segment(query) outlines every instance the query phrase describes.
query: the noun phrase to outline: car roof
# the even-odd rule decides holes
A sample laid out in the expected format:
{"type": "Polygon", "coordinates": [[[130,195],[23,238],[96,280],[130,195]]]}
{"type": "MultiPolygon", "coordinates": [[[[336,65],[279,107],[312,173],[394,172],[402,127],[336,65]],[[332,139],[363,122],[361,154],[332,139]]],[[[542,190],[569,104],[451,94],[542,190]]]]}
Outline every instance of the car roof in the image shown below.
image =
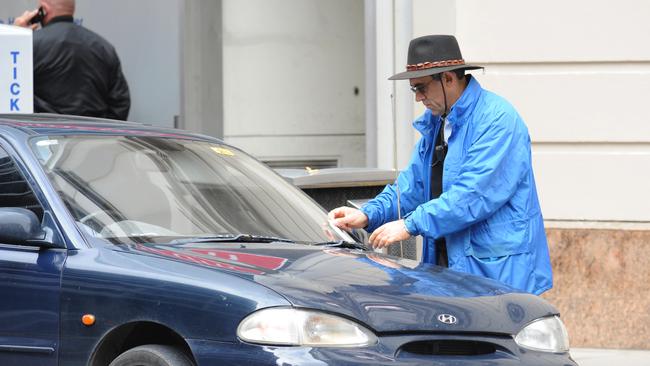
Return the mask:
{"type": "Polygon", "coordinates": [[[218,139],[177,129],[158,127],[140,123],[90,117],[54,114],[0,114],[0,126],[10,127],[2,132],[30,135],[54,135],[73,134],[96,135],[116,135],[166,137],[189,139],[197,139],[214,141],[218,139]]]}

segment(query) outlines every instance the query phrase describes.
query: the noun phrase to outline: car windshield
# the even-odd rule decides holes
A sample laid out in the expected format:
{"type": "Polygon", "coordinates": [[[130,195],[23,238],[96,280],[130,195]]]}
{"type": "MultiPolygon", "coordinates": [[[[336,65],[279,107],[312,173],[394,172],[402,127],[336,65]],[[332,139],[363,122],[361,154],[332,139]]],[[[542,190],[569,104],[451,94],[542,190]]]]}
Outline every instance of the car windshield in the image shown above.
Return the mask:
{"type": "Polygon", "coordinates": [[[353,241],[348,235],[329,224],[325,211],[307,196],[263,164],[241,151],[228,146],[205,141],[146,136],[110,136],[64,135],[35,137],[31,141],[31,147],[67,207],[79,225],[87,234],[118,244],[150,242],[173,243],[185,238],[211,237],[221,241],[230,236],[265,241],[281,240],[302,242],[353,241]]]}

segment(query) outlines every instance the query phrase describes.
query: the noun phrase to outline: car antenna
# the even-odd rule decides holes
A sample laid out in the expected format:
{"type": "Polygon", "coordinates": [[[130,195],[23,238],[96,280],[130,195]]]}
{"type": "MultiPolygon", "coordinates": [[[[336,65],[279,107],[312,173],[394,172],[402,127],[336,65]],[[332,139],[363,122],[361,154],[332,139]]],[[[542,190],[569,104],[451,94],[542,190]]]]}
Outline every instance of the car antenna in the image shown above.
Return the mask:
{"type": "MultiPolygon", "coordinates": [[[[396,116],[395,97],[391,92],[390,96],[391,100],[392,115],[393,135],[393,164],[395,172],[395,183],[397,195],[397,202],[398,220],[401,220],[401,196],[400,189],[398,181],[399,171],[398,167],[397,148],[397,137],[396,116]]],[[[403,246],[403,242],[404,241],[400,240],[400,255],[403,259],[404,255],[403,246]]]]}

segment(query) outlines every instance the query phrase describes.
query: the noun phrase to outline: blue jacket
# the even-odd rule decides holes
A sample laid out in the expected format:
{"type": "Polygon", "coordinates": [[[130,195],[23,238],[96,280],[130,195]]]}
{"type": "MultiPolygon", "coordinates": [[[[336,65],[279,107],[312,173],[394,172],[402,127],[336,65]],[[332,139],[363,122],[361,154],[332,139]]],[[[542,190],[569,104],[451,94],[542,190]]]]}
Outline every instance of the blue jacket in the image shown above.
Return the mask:
{"type": "MultiPolygon", "coordinates": [[[[532,170],[530,140],[526,125],[512,106],[504,99],[482,88],[476,80],[470,77],[467,88],[452,107],[447,119],[452,128],[443,174],[443,192],[439,198],[431,199],[431,174],[432,154],[441,119],[428,110],[412,124],[422,135],[413,152],[409,164],[397,179],[401,195],[401,208],[407,230],[413,235],[424,236],[423,262],[435,263],[435,238],[446,237],[449,268],[495,279],[527,292],[540,294],[552,287],[552,273],[547,243],[532,170]]],[[[398,219],[396,188],[393,183],[361,209],[369,218],[368,232],[383,224],[398,219]]]]}

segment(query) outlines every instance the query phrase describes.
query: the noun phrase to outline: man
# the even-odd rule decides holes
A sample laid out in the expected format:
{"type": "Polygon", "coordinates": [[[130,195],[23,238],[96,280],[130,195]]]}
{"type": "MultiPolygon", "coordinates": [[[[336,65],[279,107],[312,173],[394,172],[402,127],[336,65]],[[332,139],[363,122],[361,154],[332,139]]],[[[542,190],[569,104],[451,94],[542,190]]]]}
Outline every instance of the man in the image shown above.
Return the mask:
{"type": "Polygon", "coordinates": [[[99,117],[126,120],[130,107],[130,98],[128,86],[121,69],[120,61],[113,46],[99,35],[72,22],[75,9],[75,0],[39,0],[40,9],[27,11],[15,20],[15,25],[34,29],[38,26],[29,22],[42,11],[41,29],[34,32],[33,41],[34,75],[34,111],[99,117]]]}
{"type": "Polygon", "coordinates": [[[530,140],[526,125],[513,107],[502,98],[484,89],[464,71],[483,67],[465,64],[454,36],[434,35],[413,39],[409,46],[407,71],[391,76],[392,80],[408,79],[417,102],[422,102],[428,110],[412,124],[422,135],[413,152],[410,162],[394,184],[386,187],[383,192],[358,210],[347,207],[334,208],[328,215],[335,225],[343,229],[364,228],[373,232],[369,239],[373,247],[382,248],[415,235],[424,236],[423,261],[495,279],[527,292],[540,294],[552,287],[552,275],[547,243],[532,170],[530,140]],[[401,207],[401,216],[397,212],[397,207],[401,207]]]}

